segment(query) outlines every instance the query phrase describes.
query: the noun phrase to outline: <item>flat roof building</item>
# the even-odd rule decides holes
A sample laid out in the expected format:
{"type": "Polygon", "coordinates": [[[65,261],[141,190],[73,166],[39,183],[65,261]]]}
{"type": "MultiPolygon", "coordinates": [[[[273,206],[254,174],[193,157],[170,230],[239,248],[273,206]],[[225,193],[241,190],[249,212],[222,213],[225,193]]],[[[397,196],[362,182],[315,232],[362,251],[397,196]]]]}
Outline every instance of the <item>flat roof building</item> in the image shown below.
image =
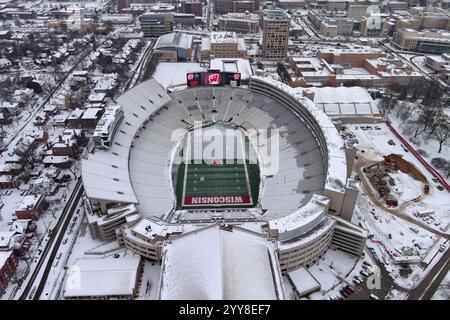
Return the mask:
{"type": "Polygon", "coordinates": [[[193,39],[192,35],[177,32],[160,36],[154,48],[154,54],[158,60],[173,61],[183,61],[190,60],[192,53],[193,39]]]}
{"type": "Polygon", "coordinates": [[[405,50],[410,50],[428,53],[440,54],[441,53],[446,53],[450,51],[450,32],[442,30],[427,30],[419,31],[412,29],[409,28],[405,29],[400,29],[395,32],[393,37],[393,41],[400,49],[405,50]]]}
{"type": "Polygon", "coordinates": [[[138,255],[137,257],[114,258],[88,259],[79,259],[68,269],[63,294],[64,299],[131,299],[135,297],[138,291],[138,287],[141,265],[141,260],[138,255]]]}
{"type": "Polygon", "coordinates": [[[169,33],[173,31],[173,19],[174,17],[172,13],[156,13],[152,12],[150,13],[146,13],[138,17],[140,25],[145,37],[158,37],[164,34],[169,33]]]}
{"type": "Polygon", "coordinates": [[[259,17],[257,14],[247,13],[229,13],[219,17],[219,22],[218,27],[220,31],[230,31],[238,33],[245,33],[243,34],[252,33],[259,33],[259,17]]]}
{"type": "Polygon", "coordinates": [[[211,32],[210,37],[208,38],[202,38],[201,48],[200,53],[203,60],[213,59],[214,58],[246,58],[246,51],[245,43],[243,38],[238,38],[235,32],[211,32]]]}

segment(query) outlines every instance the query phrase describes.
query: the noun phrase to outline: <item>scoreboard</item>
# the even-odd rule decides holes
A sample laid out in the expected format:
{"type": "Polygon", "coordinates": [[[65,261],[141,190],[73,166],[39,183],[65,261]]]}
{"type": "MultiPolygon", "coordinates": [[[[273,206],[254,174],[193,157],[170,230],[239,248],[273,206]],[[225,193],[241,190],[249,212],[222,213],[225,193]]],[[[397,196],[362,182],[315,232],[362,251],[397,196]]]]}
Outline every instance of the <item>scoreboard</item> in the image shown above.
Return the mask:
{"type": "Polygon", "coordinates": [[[218,70],[209,70],[205,72],[196,72],[187,74],[187,84],[189,87],[204,86],[223,86],[227,85],[236,86],[240,86],[241,77],[241,73],[229,72],[222,72],[218,70]]]}

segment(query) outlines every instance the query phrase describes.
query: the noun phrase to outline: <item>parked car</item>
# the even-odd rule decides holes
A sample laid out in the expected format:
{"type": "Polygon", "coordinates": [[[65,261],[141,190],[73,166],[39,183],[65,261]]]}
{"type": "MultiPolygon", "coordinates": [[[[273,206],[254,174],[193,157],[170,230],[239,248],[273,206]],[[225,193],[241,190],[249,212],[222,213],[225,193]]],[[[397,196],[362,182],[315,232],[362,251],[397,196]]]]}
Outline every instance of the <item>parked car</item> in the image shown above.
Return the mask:
{"type": "Polygon", "coordinates": [[[380,298],[374,294],[370,294],[370,298],[373,300],[380,300],[380,298]]]}
{"type": "Polygon", "coordinates": [[[351,293],[355,293],[354,292],[353,288],[349,285],[347,284],[345,287],[345,289],[351,293]]]}
{"type": "Polygon", "coordinates": [[[348,296],[348,294],[342,289],[338,292],[345,298],[349,297],[348,296]]]}
{"type": "Polygon", "coordinates": [[[368,276],[369,278],[369,275],[366,271],[362,270],[360,272],[361,275],[367,278],[368,276]]]}

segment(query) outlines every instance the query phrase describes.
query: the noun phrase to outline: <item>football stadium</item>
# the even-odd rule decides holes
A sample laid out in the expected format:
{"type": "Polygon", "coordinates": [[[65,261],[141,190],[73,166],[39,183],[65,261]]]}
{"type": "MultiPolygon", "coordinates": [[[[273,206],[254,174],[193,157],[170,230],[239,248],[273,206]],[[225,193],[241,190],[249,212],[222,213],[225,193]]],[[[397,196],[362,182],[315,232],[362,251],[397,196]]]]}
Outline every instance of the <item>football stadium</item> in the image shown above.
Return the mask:
{"type": "Polygon", "coordinates": [[[122,245],[148,259],[162,261],[163,267],[160,286],[160,297],[166,299],[224,298],[231,299],[238,293],[225,290],[229,283],[243,276],[239,298],[258,299],[258,286],[271,289],[271,293],[261,292],[261,298],[283,299],[279,276],[295,269],[312,265],[332,246],[356,255],[361,255],[367,236],[366,232],[350,222],[358,192],[357,182],[349,178],[347,167],[352,167],[355,152],[344,144],[334,123],[308,97],[308,90],[298,91],[278,81],[256,76],[251,76],[247,87],[239,86],[236,76],[229,75],[226,82],[202,85],[198,79],[204,79],[205,75],[187,76],[196,80],[196,84],[168,92],[154,79],[147,80],[126,92],[117,99],[116,113],[106,113],[94,135],[95,144],[82,163],[82,180],[87,199],[85,203],[91,237],[106,241],[116,240],[122,245]],[[218,280],[224,287],[222,291],[213,290],[209,295],[200,287],[218,280]],[[226,253],[234,258],[231,272],[223,264],[230,256],[222,257],[226,253]],[[217,259],[215,272],[211,271],[211,259],[217,259]],[[181,282],[191,290],[176,289],[181,282]],[[185,273],[186,264],[197,272],[185,273]],[[265,270],[262,274],[253,264],[265,270]],[[207,269],[209,274],[205,275],[200,271],[207,269]],[[228,236],[228,232],[234,232],[235,236],[228,236]]]}

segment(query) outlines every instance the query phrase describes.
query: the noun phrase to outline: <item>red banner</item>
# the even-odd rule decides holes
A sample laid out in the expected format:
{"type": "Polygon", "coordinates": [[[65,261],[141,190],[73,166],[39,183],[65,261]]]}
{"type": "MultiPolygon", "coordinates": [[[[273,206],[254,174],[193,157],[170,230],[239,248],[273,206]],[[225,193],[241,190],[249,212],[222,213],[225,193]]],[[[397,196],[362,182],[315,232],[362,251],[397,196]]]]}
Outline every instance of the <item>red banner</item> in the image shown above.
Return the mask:
{"type": "Polygon", "coordinates": [[[230,205],[234,206],[239,205],[247,205],[251,204],[251,198],[248,194],[243,196],[200,196],[184,197],[184,205],[193,206],[207,206],[230,205]]]}

